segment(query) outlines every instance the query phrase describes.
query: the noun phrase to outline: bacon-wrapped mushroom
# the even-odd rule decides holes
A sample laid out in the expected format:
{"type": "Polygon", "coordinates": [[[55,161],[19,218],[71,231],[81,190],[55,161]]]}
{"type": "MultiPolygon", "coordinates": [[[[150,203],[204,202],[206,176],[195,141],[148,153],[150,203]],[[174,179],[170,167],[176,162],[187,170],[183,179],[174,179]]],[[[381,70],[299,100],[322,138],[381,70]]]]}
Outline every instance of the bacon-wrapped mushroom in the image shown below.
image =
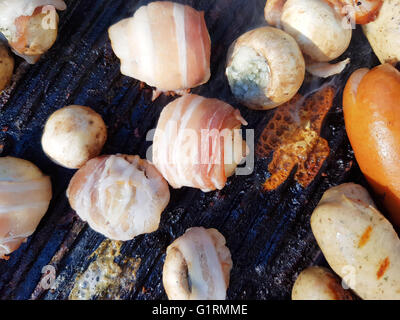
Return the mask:
{"type": "Polygon", "coordinates": [[[6,88],[10,82],[10,81],[12,77],[14,66],[14,60],[12,56],[11,57],[8,50],[0,41],[0,92],[6,88]]]}
{"type": "Polygon", "coordinates": [[[128,241],[141,234],[153,232],[158,229],[161,214],[169,202],[170,196],[168,185],[154,166],[147,161],[141,159],[137,156],[118,155],[96,157],[90,160],[74,175],[68,187],[67,194],[71,207],[75,210],[82,220],[87,221],[92,229],[114,240],[128,241]]]}
{"type": "Polygon", "coordinates": [[[172,187],[179,188],[183,186],[197,188],[206,192],[221,189],[225,186],[228,177],[234,174],[236,167],[244,158],[248,147],[243,140],[240,130],[241,125],[247,125],[246,121],[241,117],[240,112],[229,105],[217,99],[209,99],[194,95],[186,95],[172,102],[162,111],[155,134],[153,148],[153,162],[172,187]]]}
{"type": "Polygon", "coordinates": [[[163,270],[163,284],[166,292],[170,300],[225,300],[230,278],[230,272],[232,268],[232,261],[230,252],[226,245],[226,241],[222,234],[215,229],[207,229],[200,227],[196,227],[187,230],[184,235],[174,241],[168,248],[163,270]]]}
{"type": "Polygon", "coordinates": [[[41,55],[48,51],[53,45],[56,40],[58,31],[58,15],[56,10],[66,10],[66,5],[63,0],[0,0],[0,31],[7,39],[11,47],[16,54],[24,58],[27,62],[32,64],[37,62],[41,55]]]}
{"type": "Polygon", "coordinates": [[[210,77],[210,61],[211,41],[204,18],[204,14],[188,6],[166,1],[164,2],[153,2],[138,9],[132,18],[125,19],[110,27],[109,34],[114,52],[121,59],[121,72],[125,75],[138,79],[162,91],[179,91],[195,87],[207,82],[210,77]]]}
{"type": "Polygon", "coordinates": [[[21,244],[35,231],[40,221],[47,211],[52,195],[52,190],[50,178],[46,176],[34,165],[28,161],[12,157],[0,158],[0,259],[7,259],[7,255],[18,249],[21,244]]]}

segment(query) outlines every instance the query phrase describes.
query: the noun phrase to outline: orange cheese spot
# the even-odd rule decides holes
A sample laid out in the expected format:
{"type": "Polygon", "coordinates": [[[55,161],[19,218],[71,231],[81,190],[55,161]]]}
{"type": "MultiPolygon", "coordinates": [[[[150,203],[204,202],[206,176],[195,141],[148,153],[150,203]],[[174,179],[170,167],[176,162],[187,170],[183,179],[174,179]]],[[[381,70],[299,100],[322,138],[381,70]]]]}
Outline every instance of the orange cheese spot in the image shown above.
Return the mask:
{"type": "Polygon", "coordinates": [[[371,233],[372,231],[372,227],[370,226],[369,225],[361,237],[359,241],[358,248],[360,248],[364,246],[368,241],[370,238],[371,233]]]}
{"type": "Polygon", "coordinates": [[[278,108],[273,117],[264,130],[256,148],[256,152],[259,157],[267,157],[273,152],[273,158],[268,168],[271,175],[264,183],[264,189],[268,191],[273,190],[280,186],[289,176],[293,169],[297,166],[297,170],[295,176],[295,180],[305,188],[311,183],[320,170],[324,162],[329,155],[330,149],[327,141],[320,136],[322,124],[325,117],[332,106],[335,94],[335,88],[327,86],[319,91],[306,98],[298,94],[292,100],[278,108]]]}
{"type": "Polygon", "coordinates": [[[377,279],[379,279],[384,275],[388,268],[390,264],[390,262],[389,257],[386,257],[381,263],[379,269],[377,273],[377,279]]]}

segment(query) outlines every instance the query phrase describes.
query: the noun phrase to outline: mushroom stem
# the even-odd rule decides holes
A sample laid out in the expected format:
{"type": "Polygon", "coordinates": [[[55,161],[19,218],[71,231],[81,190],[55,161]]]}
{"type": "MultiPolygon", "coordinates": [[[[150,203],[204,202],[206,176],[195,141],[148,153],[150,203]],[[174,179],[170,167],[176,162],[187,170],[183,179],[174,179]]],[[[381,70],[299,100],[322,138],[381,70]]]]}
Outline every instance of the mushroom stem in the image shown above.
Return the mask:
{"type": "Polygon", "coordinates": [[[334,75],[339,74],[343,71],[350,62],[350,58],[348,58],[344,60],[337,63],[332,64],[327,62],[312,62],[306,63],[306,71],[315,76],[323,78],[327,78],[334,75]]]}

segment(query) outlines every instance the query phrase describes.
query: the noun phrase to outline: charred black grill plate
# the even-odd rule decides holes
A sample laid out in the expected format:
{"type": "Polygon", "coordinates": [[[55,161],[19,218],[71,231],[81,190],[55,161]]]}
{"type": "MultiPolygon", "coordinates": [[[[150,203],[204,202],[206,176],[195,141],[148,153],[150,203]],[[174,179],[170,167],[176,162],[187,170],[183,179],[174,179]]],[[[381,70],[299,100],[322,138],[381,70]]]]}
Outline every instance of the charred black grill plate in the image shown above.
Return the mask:
{"type": "MultiPolygon", "coordinates": [[[[67,0],[68,9],[60,14],[59,38],[54,47],[33,67],[19,60],[12,87],[0,95],[0,138],[2,156],[11,155],[30,160],[52,177],[54,196],[49,210],[36,231],[20,249],[11,255],[10,261],[0,261],[0,299],[67,299],[77,275],[88,267],[92,254],[104,239],[81,221],[70,208],[65,195],[67,185],[74,172],[56,165],[45,156],[40,145],[41,134],[46,120],[51,113],[65,105],[77,104],[90,106],[102,115],[109,129],[109,138],[104,150],[105,154],[123,153],[140,155],[143,159],[151,142],[146,141],[146,133],[155,127],[162,108],[174,98],[163,96],[151,103],[151,88],[140,89],[139,81],[120,75],[120,65],[111,48],[107,32],[108,27],[121,19],[132,15],[138,7],[151,1],[119,0],[67,0]],[[49,264],[55,265],[59,284],[55,290],[42,290],[39,284],[42,274],[42,268],[49,264]]],[[[310,228],[309,219],[323,192],[330,187],[349,180],[364,183],[345,133],[341,104],[341,91],[349,74],[358,67],[370,67],[378,63],[361,31],[356,29],[350,49],[343,56],[352,58],[352,63],[341,76],[326,80],[337,85],[338,94],[324,124],[322,136],[329,141],[331,152],[320,173],[308,188],[304,189],[291,178],[278,189],[269,193],[262,192],[261,184],[267,176],[268,159],[256,159],[255,173],[250,176],[233,177],[222,191],[205,194],[200,191],[186,188],[172,191],[171,202],[162,217],[160,228],[157,232],[139,237],[122,245],[122,256],[141,258],[134,286],[121,297],[125,299],[167,299],[162,284],[162,270],[166,247],[189,227],[200,226],[217,228],[225,235],[234,263],[228,295],[228,299],[288,299],[295,279],[299,272],[311,264],[324,263],[310,228]]],[[[264,24],[263,11],[265,0],[177,0],[204,12],[212,41],[212,77],[209,83],[192,91],[205,96],[222,99],[238,108],[258,137],[275,111],[251,111],[237,103],[230,92],[224,73],[226,53],[230,44],[239,36],[250,29],[264,24]]],[[[322,85],[321,80],[310,80],[303,86],[302,93],[322,85]]]]}

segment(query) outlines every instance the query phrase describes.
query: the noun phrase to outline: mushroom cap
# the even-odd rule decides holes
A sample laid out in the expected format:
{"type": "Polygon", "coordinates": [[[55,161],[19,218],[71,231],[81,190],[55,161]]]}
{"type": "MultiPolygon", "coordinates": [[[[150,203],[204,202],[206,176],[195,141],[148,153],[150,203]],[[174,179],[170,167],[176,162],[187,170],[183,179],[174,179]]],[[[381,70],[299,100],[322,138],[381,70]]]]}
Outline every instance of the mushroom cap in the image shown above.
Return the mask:
{"type": "Polygon", "coordinates": [[[350,43],[352,36],[352,29],[346,17],[340,16],[327,2],[319,0],[288,0],[284,5],[281,18],[282,27],[288,33],[293,36],[301,48],[302,52],[308,56],[313,60],[320,62],[327,62],[337,58],[346,51],[350,43]]]}
{"type": "Polygon", "coordinates": [[[235,41],[231,46],[228,53],[227,66],[227,76],[231,86],[232,91],[235,93],[235,86],[244,83],[243,88],[244,93],[242,97],[235,94],[240,102],[252,109],[260,109],[262,110],[274,108],[290,100],[298,91],[304,81],[305,71],[305,62],[303,56],[299,47],[295,40],[287,33],[279,29],[271,27],[262,27],[250,31],[244,34],[235,41]],[[255,85],[257,88],[257,93],[251,96],[246,88],[255,85]],[[248,57],[241,58],[241,54],[247,54],[248,51],[248,57]],[[239,75],[235,76],[235,69],[242,69],[237,72],[239,75]],[[253,64],[258,66],[250,68],[253,64]]]}
{"type": "Polygon", "coordinates": [[[102,117],[90,108],[85,106],[71,105],[58,110],[51,115],[46,124],[42,138],[42,146],[45,153],[55,162],[67,168],[75,169],[81,167],[89,160],[99,155],[107,139],[107,129],[102,117]]]}

